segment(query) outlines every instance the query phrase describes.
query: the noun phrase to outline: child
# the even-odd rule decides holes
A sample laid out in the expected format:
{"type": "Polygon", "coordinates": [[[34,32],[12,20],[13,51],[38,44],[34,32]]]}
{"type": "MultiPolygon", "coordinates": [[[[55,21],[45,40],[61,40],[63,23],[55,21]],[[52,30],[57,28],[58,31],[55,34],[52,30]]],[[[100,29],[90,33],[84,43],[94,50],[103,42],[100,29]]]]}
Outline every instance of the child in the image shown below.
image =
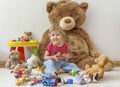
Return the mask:
{"type": "Polygon", "coordinates": [[[56,29],[52,28],[54,29],[50,29],[49,34],[50,39],[50,43],[47,45],[45,53],[44,58],[45,59],[44,64],[49,74],[50,72],[52,76],[53,77],[57,77],[57,73],[58,69],[62,68],[64,70],[67,72],[71,72],[71,70],[73,70],[77,71],[79,75],[84,75],[88,73],[87,71],[84,71],[79,68],[73,63],[68,62],[69,58],[70,58],[69,51],[67,45],[64,41],[63,38],[65,34],[64,33],[61,29],[56,29]],[[61,56],[58,56],[58,54],[61,54],[61,56]]]}

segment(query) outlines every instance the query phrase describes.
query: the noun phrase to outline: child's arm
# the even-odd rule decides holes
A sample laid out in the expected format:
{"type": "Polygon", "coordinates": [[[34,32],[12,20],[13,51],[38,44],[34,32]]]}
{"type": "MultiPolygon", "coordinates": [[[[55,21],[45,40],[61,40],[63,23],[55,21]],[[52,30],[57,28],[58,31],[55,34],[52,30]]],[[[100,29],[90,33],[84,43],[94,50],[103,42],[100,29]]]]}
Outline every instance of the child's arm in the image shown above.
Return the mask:
{"type": "Polygon", "coordinates": [[[59,61],[56,55],[50,56],[49,57],[49,52],[47,51],[45,51],[44,59],[46,60],[51,59],[58,61],[59,61]]]}

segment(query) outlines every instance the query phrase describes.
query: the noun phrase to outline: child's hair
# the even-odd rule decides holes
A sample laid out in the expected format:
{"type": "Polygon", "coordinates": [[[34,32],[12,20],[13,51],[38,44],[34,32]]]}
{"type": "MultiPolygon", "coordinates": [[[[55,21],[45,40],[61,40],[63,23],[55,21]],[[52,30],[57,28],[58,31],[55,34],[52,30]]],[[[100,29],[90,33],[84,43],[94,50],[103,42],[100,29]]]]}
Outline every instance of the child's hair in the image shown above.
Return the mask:
{"type": "Polygon", "coordinates": [[[59,27],[53,26],[50,28],[48,35],[49,34],[50,35],[52,31],[59,31],[63,38],[65,35],[64,31],[59,27]]]}

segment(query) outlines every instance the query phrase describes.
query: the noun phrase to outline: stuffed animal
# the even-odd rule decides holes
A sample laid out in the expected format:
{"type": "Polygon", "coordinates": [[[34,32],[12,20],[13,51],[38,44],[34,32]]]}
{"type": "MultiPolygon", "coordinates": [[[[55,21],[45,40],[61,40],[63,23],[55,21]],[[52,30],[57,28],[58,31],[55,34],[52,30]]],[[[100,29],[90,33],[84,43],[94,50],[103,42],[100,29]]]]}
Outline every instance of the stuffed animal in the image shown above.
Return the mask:
{"type": "Polygon", "coordinates": [[[25,69],[26,68],[25,63],[21,63],[23,64],[17,64],[15,68],[13,70],[14,73],[18,73],[19,71],[20,70],[24,68],[25,69]]]}
{"type": "MultiPolygon", "coordinates": [[[[99,51],[98,53],[97,49],[91,39],[88,34],[81,26],[85,21],[86,17],[86,13],[88,8],[88,4],[87,2],[83,2],[79,3],[71,0],[60,0],[56,2],[48,2],[46,6],[46,7],[48,14],[49,20],[51,24],[51,26],[56,27],[60,27],[63,31],[65,34],[64,40],[68,46],[69,47],[70,57],[71,57],[69,61],[69,62],[73,62],[73,63],[77,64],[78,67],[84,69],[86,64],[93,65],[95,63],[94,60],[96,58],[99,56],[99,51]]],[[[50,41],[48,33],[50,28],[44,32],[44,33],[42,37],[39,49],[40,53],[41,60],[45,61],[44,60],[44,57],[45,49],[48,44],[50,41]]],[[[111,66],[110,68],[112,68],[111,66]]]]}
{"type": "Polygon", "coordinates": [[[38,65],[39,67],[41,63],[40,62],[40,58],[39,60],[38,56],[36,56],[32,54],[32,55],[27,61],[26,65],[29,69],[38,67],[38,65]]]}
{"type": "Polygon", "coordinates": [[[112,60],[111,61],[109,57],[109,61],[104,67],[104,71],[111,71],[114,67],[115,66],[112,60]]]}
{"type": "Polygon", "coordinates": [[[103,78],[104,75],[104,66],[105,66],[105,64],[107,64],[109,60],[108,56],[105,56],[105,55],[100,55],[98,58],[95,59],[96,64],[92,65],[91,69],[89,65],[86,65],[86,70],[89,70],[89,74],[91,78],[93,80],[93,82],[97,82],[97,80],[99,80],[100,78],[103,78]],[[97,77],[95,77],[98,74],[98,76],[97,77]],[[95,79],[96,78],[96,79],[95,79]]]}
{"type": "Polygon", "coordinates": [[[32,33],[30,32],[24,32],[24,34],[25,35],[21,36],[20,41],[30,41],[32,38],[32,33]]]}
{"type": "Polygon", "coordinates": [[[58,60],[63,60],[64,58],[63,54],[60,52],[59,51],[56,55],[58,58],[58,60]]]}
{"type": "Polygon", "coordinates": [[[78,84],[82,85],[86,83],[83,77],[79,75],[76,75],[77,84],[78,84]]]}
{"type": "Polygon", "coordinates": [[[20,61],[19,57],[20,59],[20,55],[19,51],[15,50],[11,51],[9,56],[11,57],[6,61],[5,67],[10,69],[14,69],[17,65],[18,64],[22,64],[22,61],[20,61]]]}

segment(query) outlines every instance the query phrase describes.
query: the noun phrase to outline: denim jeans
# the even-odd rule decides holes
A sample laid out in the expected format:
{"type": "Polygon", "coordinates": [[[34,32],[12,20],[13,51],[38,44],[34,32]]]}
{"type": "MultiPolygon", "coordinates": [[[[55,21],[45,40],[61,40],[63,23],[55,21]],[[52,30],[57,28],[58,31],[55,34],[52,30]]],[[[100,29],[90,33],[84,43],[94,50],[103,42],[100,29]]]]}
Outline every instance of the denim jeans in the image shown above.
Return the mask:
{"type": "Polygon", "coordinates": [[[50,59],[49,60],[45,60],[44,63],[44,64],[46,68],[48,73],[51,73],[59,71],[57,70],[61,68],[67,72],[70,72],[72,70],[76,71],[80,71],[81,69],[77,67],[77,65],[76,64],[65,61],[57,61],[50,59]]]}

